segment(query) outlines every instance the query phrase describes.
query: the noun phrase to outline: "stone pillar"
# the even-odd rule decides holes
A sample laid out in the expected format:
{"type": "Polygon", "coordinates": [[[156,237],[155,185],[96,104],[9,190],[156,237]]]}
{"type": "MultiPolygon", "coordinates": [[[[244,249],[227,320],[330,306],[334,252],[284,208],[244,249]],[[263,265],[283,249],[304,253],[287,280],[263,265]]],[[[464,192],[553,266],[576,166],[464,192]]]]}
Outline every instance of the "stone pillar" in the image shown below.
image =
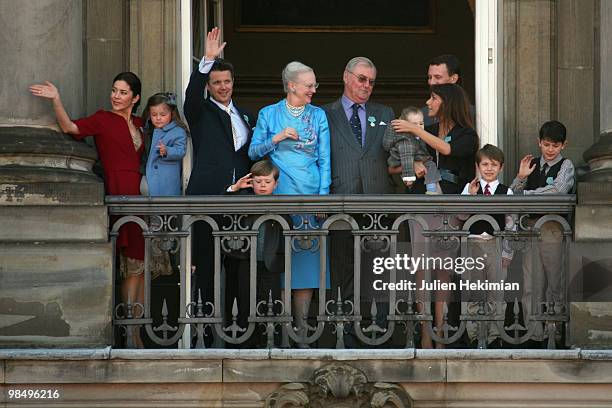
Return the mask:
{"type": "Polygon", "coordinates": [[[112,250],[108,241],[108,221],[104,198],[103,182],[91,172],[97,154],[85,144],[59,132],[50,101],[32,97],[27,89],[31,83],[49,80],[59,87],[67,112],[74,118],[84,115],[83,90],[83,2],[78,0],[39,0],[35,1],[0,1],[0,38],[11,41],[11,47],[3,47],[0,110],[0,342],[0,347],[83,347],[108,345],[111,341],[112,250]]]}
{"type": "Polygon", "coordinates": [[[11,41],[11,47],[3,47],[2,59],[3,75],[0,75],[0,87],[4,96],[0,99],[0,125],[38,125],[56,127],[56,121],[47,101],[31,97],[27,89],[30,83],[48,80],[52,82],[61,90],[63,101],[70,116],[77,117],[83,115],[83,54],[82,21],[83,17],[82,2],[78,0],[39,0],[35,1],[4,1],[0,2],[1,20],[0,29],[4,41],[11,41]]]}
{"type": "MultiPolygon", "coordinates": [[[[612,272],[612,209],[612,2],[605,0],[596,2],[596,13],[598,33],[597,40],[599,47],[595,47],[596,74],[594,103],[599,106],[593,110],[600,113],[598,118],[595,114],[593,138],[599,140],[584,152],[583,156],[589,167],[589,171],[581,177],[577,193],[578,201],[575,220],[575,238],[579,248],[573,258],[577,264],[573,269],[584,272],[578,282],[586,282],[583,286],[578,288],[580,294],[584,293],[588,282],[592,286],[603,289],[609,285],[604,281],[612,272]],[[593,277],[601,280],[600,284],[593,285],[593,277]]],[[[611,348],[612,337],[612,292],[604,290],[589,300],[597,303],[580,302],[572,303],[571,314],[571,344],[583,348],[611,348]]]]}
{"type": "Polygon", "coordinates": [[[503,89],[503,114],[504,142],[503,149],[506,153],[505,180],[511,181],[516,174],[520,158],[529,153],[535,153],[538,130],[543,122],[550,119],[554,108],[555,93],[553,69],[555,34],[555,3],[551,0],[526,1],[520,0],[505,0],[503,4],[503,89]]]}
{"type": "Polygon", "coordinates": [[[182,98],[183,90],[177,89],[178,79],[178,52],[177,48],[179,36],[177,0],[130,0],[129,15],[130,24],[129,41],[130,45],[128,58],[130,70],[138,74],[143,84],[142,95],[143,100],[142,105],[143,109],[148,98],[153,94],[159,92],[175,92],[182,98]]]}

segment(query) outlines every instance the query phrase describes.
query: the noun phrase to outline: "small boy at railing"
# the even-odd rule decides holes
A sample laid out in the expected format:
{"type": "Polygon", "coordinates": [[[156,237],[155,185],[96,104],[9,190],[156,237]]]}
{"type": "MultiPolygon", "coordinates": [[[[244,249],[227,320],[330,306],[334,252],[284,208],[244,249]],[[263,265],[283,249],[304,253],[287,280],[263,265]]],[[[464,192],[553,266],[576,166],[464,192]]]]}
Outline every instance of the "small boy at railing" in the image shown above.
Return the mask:
{"type": "MultiPolygon", "coordinates": [[[[279,274],[284,273],[284,240],[282,227],[276,222],[268,221],[261,226],[257,239],[257,265],[258,287],[258,299],[267,299],[268,289],[278,287],[279,274]]],[[[261,195],[271,195],[276,188],[279,176],[279,169],[268,160],[262,160],[253,164],[249,173],[227,189],[227,193],[237,193],[261,195]]]]}
{"type": "MultiPolygon", "coordinates": [[[[439,184],[441,178],[436,165],[429,154],[425,144],[417,137],[411,134],[401,133],[396,133],[391,126],[387,126],[383,139],[383,148],[389,152],[388,167],[396,167],[401,165],[402,169],[402,180],[406,186],[411,187],[416,180],[416,176],[414,172],[414,161],[421,161],[426,169],[425,180],[426,194],[441,194],[441,190],[439,184]]],[[[424,128],[424,120],[422,111],[414,106],[410,106],[402,110],[400,118],[424,128]]]]}
{"type": "MultiPolygon", "coordinates": [[[[561,304],[565,301],[562,270],[563,248],[563,227],[557,222],[549,221],[542,224],[540,228],[540,242],[527,248],[523,258],[523,293],[522,300],[524,320],[527,329],[533,313],[534,316],[542,313],[540,306],[534,311],[532,305],[534,295],[536,303],[551,301],[555,303],[554,311],[556,315],[561,312],[561,304]]],[[[541,153],[540,157],[535,158],[531,155],[527,155],[521,160],[518,173],[511,186],[517,194],[531,195],[550,194],[568,194],[572,192],[575,182],[574,178],[575,170],[571,160],[562,156],[561,152],[567,145],[566,137],[567,129],[560,121],[553,120],[543,124],[539,132],[538,145],[541,153]]],[[[544,339],[542,324],[538,322],[531,338],[537,341],[544,339]]],[[[539,218],[534,217],[527,220],[527,226],[533,227],[539,218]]]]}
{"type": "MultiPolygon", "coordinates": [[[[501,271],[497,274],[498,258],[496,241],[494,237],[494,228],[488,221],[480,220],[470,226],[470,233],[469,240],[472,258],[482,257],[485,261],[483,270],[472,269],[469,277],[470,281],[476,280],[494,282],[500,282],[506,279],[507,269],[513,257],[513,252],[509,247],[507,240],[503,240],[501,271]]],[[[500,149],[488,143],[476,152],[475,158],[480,178],[476,178],[464,187],[461,195],[513,195],[512,189],[500,183],[498,179],[504,163],[504,154],[500,149]]],[[[487,293],[481,302],[474,302],[473,295],[467,303],[467,313],[476,316],[480,314],[505,316],[506,305],[501,293],[487,293]]],[[[492,214],[499,227],[508,230],[516,230],[516,225],[512,216],[501,214],[492,214]]],[[[492,343],[499,335],[499,331],[494,322],[482,322],[488,325],[487,336],[487,344],[492,343]]],[[[474,322],[467,322],[466,331],[471,341],[474,342],[478,333],[478,325],[474,322]]]]}

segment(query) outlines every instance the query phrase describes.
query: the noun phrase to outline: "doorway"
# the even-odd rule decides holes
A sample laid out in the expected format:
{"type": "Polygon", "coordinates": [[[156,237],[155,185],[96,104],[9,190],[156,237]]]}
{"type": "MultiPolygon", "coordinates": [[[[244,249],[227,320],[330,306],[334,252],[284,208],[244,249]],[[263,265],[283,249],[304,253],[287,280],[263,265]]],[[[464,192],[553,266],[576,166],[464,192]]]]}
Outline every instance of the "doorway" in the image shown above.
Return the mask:
{"type": "Polygon", "coordinates": [[[222,27],[224,40],[228,42],[224,57],[234,64],[236,71],[234,98],[244,107],[255,113],[264,106],[275,102],[283,96],[280,74],[287,62],[298,60],[314,68],[320,85],[313,104],[321,105],[331,102],[342,94],[342,73],[347,60],[358,55],[368,56],[378,67],[377,85],[371,98],[377,102],[391,106],[397,114],[406,105],[423,106],[428,94],[426,73],[429,60],[438,55],[446,53],[454,54],[463,62],[463,85],[473,102],[475,98],[475,39],[474,2],[470,0],[417,0],[409,2],[397,0],[376,1],[372,0],[343,0],[334,2],[306,0],[295,0],[290,3],[278,0],[194,0],[192,4],[193,40],[194,57],[201,58],[206,30],[214,26],[222,27]],[[347,24],[346,10],[358,11],[347,24]],[[360,25],[349,25],[356,20],[360,25]],[[409,23],[401,25],[404,20],[409,23]]]}

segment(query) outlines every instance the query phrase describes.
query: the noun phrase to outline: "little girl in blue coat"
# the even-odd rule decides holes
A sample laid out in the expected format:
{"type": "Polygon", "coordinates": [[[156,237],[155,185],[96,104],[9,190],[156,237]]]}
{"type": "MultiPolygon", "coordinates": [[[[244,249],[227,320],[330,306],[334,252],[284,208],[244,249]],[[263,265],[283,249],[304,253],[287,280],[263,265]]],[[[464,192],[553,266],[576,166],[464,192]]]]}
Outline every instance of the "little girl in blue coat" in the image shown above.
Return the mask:
{"type": "Polygon", "coordinates": [[[140,194],[154,196],[168,196],[181,195],[181,163],[186,151],[187,133],[187,127],[181,119],[177,107],[175,94],[170,93],[158,93],[150,97],[143,114],[143,118],[146,124],[144,129],[145,137],[145,148],[146,162],[140,194]]]}

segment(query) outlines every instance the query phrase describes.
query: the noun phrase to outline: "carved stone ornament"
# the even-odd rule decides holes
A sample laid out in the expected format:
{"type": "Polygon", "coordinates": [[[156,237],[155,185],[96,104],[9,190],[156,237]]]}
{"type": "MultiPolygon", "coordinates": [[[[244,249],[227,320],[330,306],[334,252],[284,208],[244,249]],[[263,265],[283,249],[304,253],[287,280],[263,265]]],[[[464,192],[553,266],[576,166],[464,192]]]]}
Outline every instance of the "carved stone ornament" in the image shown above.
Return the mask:
{"type": "Polygon", "coordinates": [[[265,408],[285,408],[296,407],[325,408],[329,407],[340,408],[411,408],[413,404],[410,397],[403,388],[395,384],[385,383],[368,383],[367,377],[362,371],[346,364],[334,362],[316,370],[310,383],[290,383],[282,386],[265,399],[265,408]]]}

